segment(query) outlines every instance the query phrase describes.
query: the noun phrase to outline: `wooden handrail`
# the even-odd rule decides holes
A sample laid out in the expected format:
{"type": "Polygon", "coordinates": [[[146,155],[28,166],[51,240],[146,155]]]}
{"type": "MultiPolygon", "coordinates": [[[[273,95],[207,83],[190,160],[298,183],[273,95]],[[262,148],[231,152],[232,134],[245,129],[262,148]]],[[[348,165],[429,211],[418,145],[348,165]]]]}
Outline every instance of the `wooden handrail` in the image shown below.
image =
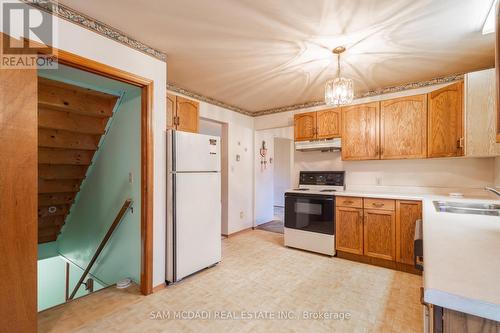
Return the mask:
{"type": "Polygon", "coordinates": [[[83,281],[90,271],[93,265],[97,259],[107,242],[127,211],[131,207],[132,203],[132,199],[126,199],[122,207],[116,217],[100,244],[95,253],[81,277],[70,296],[67,300],[72,300],[77,292],[83,281]]]}

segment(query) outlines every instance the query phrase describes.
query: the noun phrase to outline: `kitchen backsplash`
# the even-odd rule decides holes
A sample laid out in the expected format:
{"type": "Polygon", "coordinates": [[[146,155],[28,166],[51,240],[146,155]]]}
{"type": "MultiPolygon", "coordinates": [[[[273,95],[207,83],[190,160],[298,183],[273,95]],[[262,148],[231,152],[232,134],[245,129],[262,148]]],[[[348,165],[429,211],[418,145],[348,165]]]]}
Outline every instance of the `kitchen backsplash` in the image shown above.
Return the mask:
{"type": "Polygon", "coordinates": [[[454,190],[482,190],[485,186],[500,182],[498,173],[500,173],[499,161],[494,158],[460,158],[407,160],[359,161],[341,161],[340,152],[295,152],[294,165],[295,184],[297,184],[299,171],[316,170],[346,170],[346,184],[348,189],[355,189],[370,188],[384,190],[413,187],[415,192],[428,192],[428,188],[433,188],[435,192],[444,192],[454,190]]]}

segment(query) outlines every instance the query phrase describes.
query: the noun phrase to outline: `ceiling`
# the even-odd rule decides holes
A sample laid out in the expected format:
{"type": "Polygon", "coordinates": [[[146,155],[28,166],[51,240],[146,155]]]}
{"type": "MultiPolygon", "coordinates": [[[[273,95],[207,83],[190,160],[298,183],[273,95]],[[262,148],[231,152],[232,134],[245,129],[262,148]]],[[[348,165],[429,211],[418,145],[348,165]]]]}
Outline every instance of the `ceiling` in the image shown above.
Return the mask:
{"type": "Polygon", "coordinates": [[[354,79],[357,94],[377,89],[490,67],[494,66],[494,34],[483,36],[481,30],[493,0],[232,0],[150,0],[146,1],[126,0],[58,0],[63,4],[99,20],[167,54],[169,83],[207,97],[253,112],[323,100],[324,81],[335,76],[336,64],[330,50],[342,44],[348,48],[342,59],[343,75],[354,79]]]}

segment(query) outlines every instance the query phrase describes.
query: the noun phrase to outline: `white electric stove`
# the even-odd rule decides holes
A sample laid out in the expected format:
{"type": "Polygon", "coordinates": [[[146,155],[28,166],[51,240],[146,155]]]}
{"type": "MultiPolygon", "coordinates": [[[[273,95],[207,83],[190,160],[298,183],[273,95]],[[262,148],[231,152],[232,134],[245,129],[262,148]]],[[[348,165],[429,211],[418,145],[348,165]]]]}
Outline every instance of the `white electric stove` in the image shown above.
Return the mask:
{"type": "Polygon", "coordinates": [[[284,234],[285,246],[292,247],[334,256],[335,254],[335,193],[345,189],[345,171],[304,171],[300,173],[298,188],[291,189],[285,192],[285,229],[284,234]]]}

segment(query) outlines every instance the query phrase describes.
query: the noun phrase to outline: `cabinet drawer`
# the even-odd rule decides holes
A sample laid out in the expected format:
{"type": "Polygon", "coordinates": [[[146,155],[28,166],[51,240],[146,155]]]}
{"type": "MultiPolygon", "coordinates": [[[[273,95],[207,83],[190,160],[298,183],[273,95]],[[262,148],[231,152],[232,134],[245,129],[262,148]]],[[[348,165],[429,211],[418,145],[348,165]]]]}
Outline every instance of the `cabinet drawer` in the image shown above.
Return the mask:
{"type": "Polygon", "coordinates": [[[363,208],[362,199],[363,198],[355,197],[348,197],[338,196],[336,199],[336,206],[344,207],[363,208]]]}
{"type": "Polygon", "coordinates": [[[367,209],[375,209],[388,210],[392,211],[395,210],[395,200],[385,199],[364,198],[364,208],[367,209]]]}

